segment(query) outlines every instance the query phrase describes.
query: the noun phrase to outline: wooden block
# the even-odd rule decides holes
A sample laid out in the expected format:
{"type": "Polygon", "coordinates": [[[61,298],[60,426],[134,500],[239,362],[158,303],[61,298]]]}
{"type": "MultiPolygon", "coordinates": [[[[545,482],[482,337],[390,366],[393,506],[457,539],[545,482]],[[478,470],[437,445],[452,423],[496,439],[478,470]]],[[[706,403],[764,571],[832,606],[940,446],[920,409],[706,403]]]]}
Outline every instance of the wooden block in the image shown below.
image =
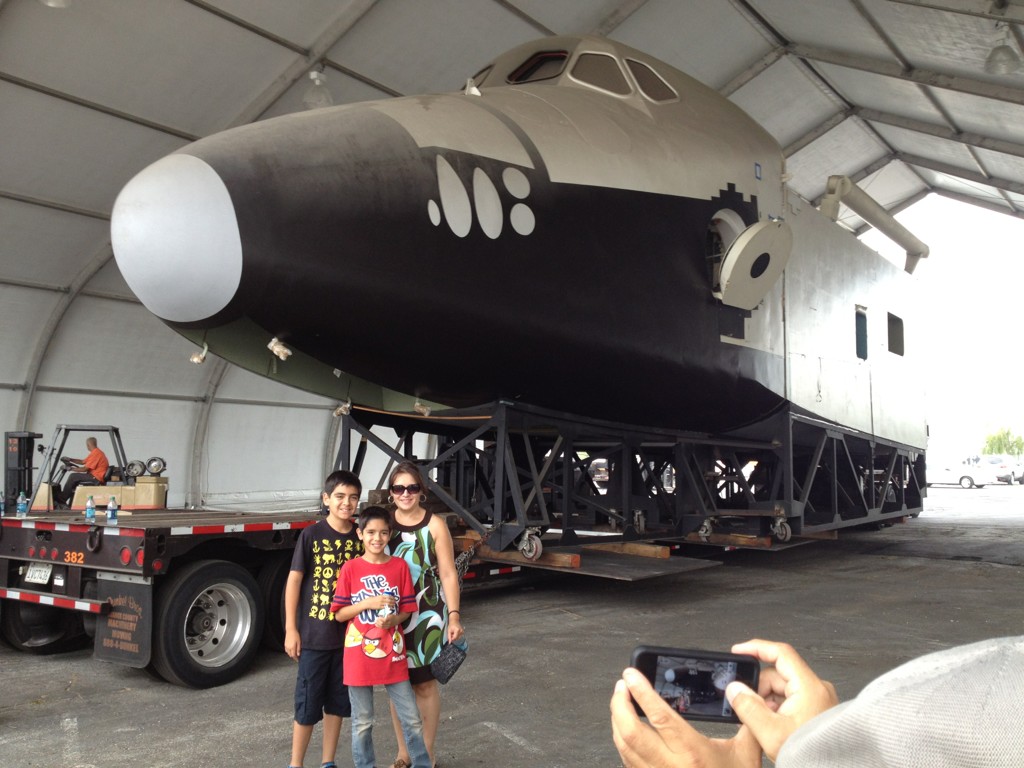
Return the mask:
{"type": "Polygon", "coordinates": [[[731,546],[768,549],[772,547],[772,541],[771,537],[762,537],[734,534],[712,534],[704,540],[695,533],[691,533],[686,538],[687,541],[699,544],[709,544],[719,546],[731,546]]]}
{"type": "Polygon", "coordinates": [[[545,565],[569,568],[579,568],[581,557],[580,553],[552,552],[543,552],[537,560],[532,561],[527,559],[517,550],[511,550],[498,552],[483,544],[477,546],[477,556],[485,560],[514,563],[528,565],[541,563],[545,565]]]}
{"type": "Polygon", "coordinates": [[[669,547],[661,545],[656,545],[639,542],[611,542],[607,543],[590,543],[582,545],[585,550],[592,550],[605,551],[637,556],[663,559],[671,557],[671,551],[669,547]]]}

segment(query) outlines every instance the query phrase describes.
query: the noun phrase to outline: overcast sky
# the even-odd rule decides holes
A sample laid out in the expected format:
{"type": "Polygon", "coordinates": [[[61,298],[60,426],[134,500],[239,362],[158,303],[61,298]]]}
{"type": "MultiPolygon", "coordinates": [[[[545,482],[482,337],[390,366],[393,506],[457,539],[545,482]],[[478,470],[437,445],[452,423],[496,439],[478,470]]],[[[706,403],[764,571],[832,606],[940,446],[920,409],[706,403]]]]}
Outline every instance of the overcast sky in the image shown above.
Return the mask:
{"type": "MultiPolygon", "coordinates": [[[[896,218],[930,247],[930,254],[914,271],[924,293],[921,336],[905,328],[908,355],[913,338],[919,338],[924,359],[931,452],[956,458],[980,452],[986,436],[1007,427],[1016,435],[1024,434],[1024,264],[1024,221],[930,194],[896,218]]],[[[862,238],[863,242],[903,264],[903,252],[873,230],[862,238]]]]}

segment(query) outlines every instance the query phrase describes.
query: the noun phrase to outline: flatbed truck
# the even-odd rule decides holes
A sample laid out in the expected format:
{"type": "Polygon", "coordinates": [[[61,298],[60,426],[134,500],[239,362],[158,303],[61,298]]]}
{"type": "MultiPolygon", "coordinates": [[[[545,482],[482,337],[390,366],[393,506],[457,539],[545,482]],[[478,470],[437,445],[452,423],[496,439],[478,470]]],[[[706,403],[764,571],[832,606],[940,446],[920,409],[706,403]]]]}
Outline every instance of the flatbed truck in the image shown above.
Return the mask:
{"type": "Polygon", "coordinates": [[[118,522],[108,525],[101,509],[95,522],[87,523],[80,511],[56,511],[24,518],[4,517],[0,523],[0,623],[5,639],[18,650],[46,653],[66,650],[86,644],[92,637],[95,658],[141,668],[149,666],[170,682],[198,688],[220,685],[238,677],[250,666],[261,644],[283,647],[283,589],[295,543],[301,530],[317,521],[316,513],[262,513],[161,510],[122,511],[118,522]]]}
{"type": "MultiPolygon", "coordinates": [[[[87,524],[81,512],[63,509],[21,518],[7,516],[0,520],[0,627],[6,640],[18,650],[50,654],[84,646],[92,639],[94,658],[138,668],[149,667],[170,682],[198,689],[232,682],[249,668],[261,645],[281,651],[284,637],[283,593],[294,546],[302,529],[320,520],[318,512],[225,512],[173,509],[122,511],[116,523],[108,525],[101,506],[95,522],[87,524]]],[[[463,578],[476,581],[521,570],[519,566],[472,563],[463,578]]],[[[322,563],[324,578],[332,578],[333,562],[322,563]]]]}

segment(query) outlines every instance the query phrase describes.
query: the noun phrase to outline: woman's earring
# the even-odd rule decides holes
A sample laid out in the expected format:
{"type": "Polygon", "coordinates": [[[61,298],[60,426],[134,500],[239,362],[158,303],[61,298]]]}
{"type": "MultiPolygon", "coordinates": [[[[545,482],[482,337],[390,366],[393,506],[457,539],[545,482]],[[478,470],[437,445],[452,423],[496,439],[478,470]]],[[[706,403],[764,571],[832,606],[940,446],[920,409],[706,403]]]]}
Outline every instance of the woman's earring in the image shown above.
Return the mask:
{"type": "Polygon", "coordinates": [[[427,498],[425,494],[421,493],[420,496],[420,504],[425,503],[427,498]]]}
{"type": "Polygon", "coordinates": [[[389,504],[393,504],[394,502],[394,498],[393,494],[389,494],[388,498],[388,502],[389,504]]]}

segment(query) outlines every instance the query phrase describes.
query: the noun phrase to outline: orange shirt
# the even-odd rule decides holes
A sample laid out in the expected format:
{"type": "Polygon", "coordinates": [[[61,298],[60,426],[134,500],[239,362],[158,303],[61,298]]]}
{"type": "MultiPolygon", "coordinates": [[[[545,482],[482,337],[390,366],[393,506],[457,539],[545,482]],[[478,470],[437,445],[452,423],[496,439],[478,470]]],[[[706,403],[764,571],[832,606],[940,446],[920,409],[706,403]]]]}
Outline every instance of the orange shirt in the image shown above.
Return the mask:
{"type": "Polygon", "coordinates": [[[108,460],[104,453],[97,447],[92,450],[83,462],[85,467],[96,479],[100,483],[104,482],[106,472],[109,466],[108,460]]]}

